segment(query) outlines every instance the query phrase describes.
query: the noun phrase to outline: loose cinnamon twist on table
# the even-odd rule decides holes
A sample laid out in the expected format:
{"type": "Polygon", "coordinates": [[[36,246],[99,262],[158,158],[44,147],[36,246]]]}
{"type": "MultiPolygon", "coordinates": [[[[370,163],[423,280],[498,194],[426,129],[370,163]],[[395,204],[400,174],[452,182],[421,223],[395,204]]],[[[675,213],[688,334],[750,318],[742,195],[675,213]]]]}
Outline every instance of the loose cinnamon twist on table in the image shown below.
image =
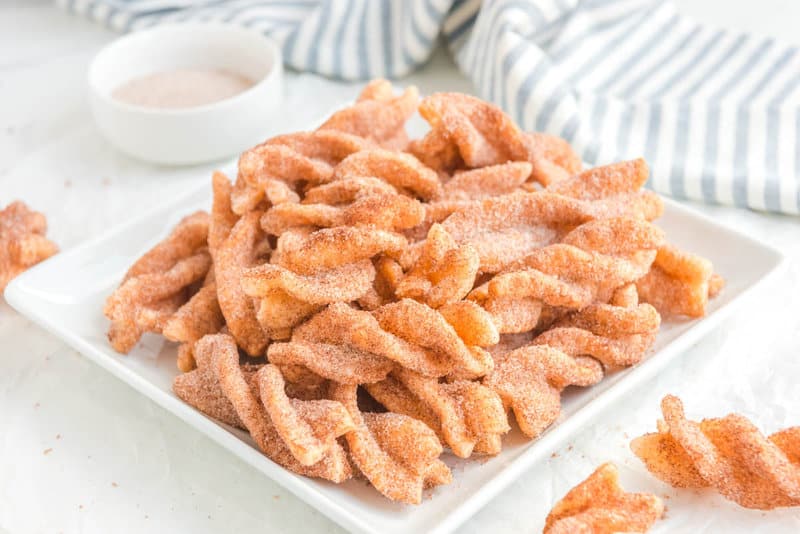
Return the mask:
{"type": "Polygon", "coordinates": [[[655,476],[675,487],[712,488],[743,507],[767,510],[779,507],[800,506],[800,427],[793,427],[765,436],[749,421],[741,415],[731,414],[721,418],[705,419],[698,423],[687,419],[680,399],[669,394],[662,400],[661,407],[664,419],[658,422],[658,432],[644,435],[632,441],[631,448],[655,476]]]}

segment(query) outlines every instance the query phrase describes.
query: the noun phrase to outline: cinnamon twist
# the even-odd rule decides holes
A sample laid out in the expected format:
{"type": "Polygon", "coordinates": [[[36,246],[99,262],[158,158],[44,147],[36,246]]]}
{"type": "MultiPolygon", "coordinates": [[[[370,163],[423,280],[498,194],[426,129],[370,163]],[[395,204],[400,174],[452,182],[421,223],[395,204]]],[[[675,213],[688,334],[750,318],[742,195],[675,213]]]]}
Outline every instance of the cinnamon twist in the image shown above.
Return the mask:
{"type": "MultiPolygon", "coordinates": [[[[715,296],[724,286],[724,279],[713,271],[713,267],[707,259],[681,250],[672,245],[661,246],[649,272],[636,283],[642,300],[653,305],[663,314],[703,317],[709,297],[715,296]]],[[[663,201],[651,191],[641,189],[648,177],[648,169],[644,160],[638,159],[589,169],[566,180],[550,185],[547,191],[590,202],[590,210],[598,217],[634,216],[652,220],[663,214],[663,201]]]]}
{"type": "Polygon", "coordinates": [[[528,160],[533,163],[531,178],[524,186],[532,190],[535,184],[546,186],[552,183],[564,181],[579,172],[582,166],[581,159],[572,149],[568,142],[559,137],[539,132],[524,132],[523,140],[528,152],[528,160]]]}
{"type": "Polygon", "coordinates": [[[32,266],[55,254],[58,250],[57,246],[45,236],[47,225],[45,215],[31,210],[22,202],[16,200],[0,211],[0,293],[4,290],[8,283],[15,277],[32,266]]]}
{"type": "Polygon", "coordinates": [[[702,420],[698,423],[686,419],[682,403],[679,398],[668,394],[662,401],[661,406],[664,419],[658,422],[658,432],[644,435],[631,441],[631,449],[643,461],[650,472],[663,481],[675,487],[714,488],[726,498],[748,508],[767,510],[779,507],[800,506],[800,427],[792,427],[766,437],[752,423],[742,416],[733,414],[720,418],[702,420]]]}
{"type": "Polygon", "coordinates": [[[354,104],[336,112],[320,126],[319,130],[330,130],[351,134],[368,140],[385,148],[395,150],[404,150],[409,142],[404,123],[416,112],[419,99],[418,90],[413,86],[409,86],[399,95],[395,96],[390,82],[383,79],[376,79],[368,83],[354,104]]]}
{"type": "Polygon", "coordinates": [[[350,154],[380,146],[395,149],[402,149],[408,142],[404,127],[405,121],[414,113],[418,97],[416,89],[412,87],[398,97],[394,97],[391,85],[386,80],[376,80],[368,85],[357,102],[351,106],[337,112],[314,132],[302,132],[277,136],[243,153],[239,161],[239,171],[233,196],[233,208],[236,214],[242,215],[256,208],[266,200],[272,207],[287,202],[298,202],[302,193],[299,187],[304,184],[324,184],[334,179],[334,167],[350,154]],[[378,118],[385,121],[382,128],[376,131],[374,127],[378,118]]]}
{"type": "Polygon", "coordinates": [[[434,378],[425,377],[406,369],[397,369],[386,380],[365,386],[370,395],[391,411],[408,415],[424,422],[437,433],[442,442],[449,446],[456,456],[467,458],[473,453],[496,454],[501,451],[501,437],[510,430],[501,399],[496,392],[478,382],[463,380],[442,383],[434,378]]]}
{"type": "Polygon", "coordinates": [[[260,263],[270,256],[271,251],[270,242],[259,226],[260,211],[251,211],[240,217],[233,211],[232,198],[232,187],[229,180],[222,173],[216,172],[212,179],[213,197],[208,242],[210,252],[214,261],[214,269],[217,291],[217,299],[229,331],[236,339],[239,346],[252,356],[262,356],[269,339],[258,323],[253,301],[242,289],[240,280],[244,272],[251,267],[260,263]]]}
{"type": "Polygon", "coordinates": [[[267,211],[262,219],[262,226],[267,233],[277,236],[294,227],[324,228],[338,226],[368,226],[379,229],[399,231],[414,228],[422,222],[425,215],[423,206],[414,196],[425,199],[440,194],[441,187],[438,176],[407,154],[378,149],[365,149],[351,154],[336,165],[330,182],[310,188],[305,192],[301,203],[286,202],[274,205],[267,211]]]}
{"type": "Polygon", "coordinates": [[[169,236],[135,262],[126,274],[120,286],[107,298],[103,312],[111,321],[108,336],[113,348],[120,353],[128,353],[137,343],[144,332],[161,332],[167,322],[191,297],[192,286],[206,276],[211,266],[211,258],[206,247],[209,219],[205,212],[198,212],[183,219],[169,236]]]}
{"type": "Polygon", "coordinates": [[[485,385],[498,393],[506,409],[513,411],[516,420],[522,432],[530,438],[536,438],[559,417],[561,408],[560,394],[563,389],[571,385],[586,387],[598,383],[603,377],[603,369],[596,360],[584,356],[573,357],[553,347],[545,345],[529,345],[495,356],[495,370],[482,380],[485,385]]]}
{"type": "Polygon", "coordinates": [[[587,203],[564,196],[543,191],[536,193],[526,193],[520,192],[494,197],[460,206],[456,205],[457,210],[446,218],[441,225],[458,244],[470,243],[477,250],[480,260],[480,272],[485,273],[498,273],[535,250],[556,242],[571,229],[595,218],[587,207],[587,203]]]}
{"type": "Polygon", "coordinates": [[[508,162],[480,168],[456,172],[443,186],[443,200],[451,202],[459,202],[479,200],[517,192],[530,176],[534,168],[529,162],[508,162]]]}
{"type": "Polygon", "coordinates": [[[452,479],[452,473],[445,463],[438,459],[442,452],[442,446],[433,431],[421,421],[398,413],[364,413],[359,410],[356,394],[357,385],[334,384],[331,388],[331,397],[346,407],[355,423],[355,428],[345,434],[350,458],[355,466],[380,493],[392,500],[413,504],[421,503],[423,489],[450,483],[452,479]]]}
{"type": "Polygon", "coordinates": [[[563,180],[581,170],[580,159],[565,140],[547,134],[522,132],[499,107],[471,96],[453,93],[436,93],[423,99],[419,107],[419,112],[431,127],[426,136],[411,143],[408,149],[430,167],[439,171],[452,172],[458,169],[484,168],[509,162],[528,162],[533,165],[524,178],[531,180],[525,184],[531,191],[535,184],[546,185],[554,181],[563,180]]]}
{"type": "Polygon", "coordinates": [[[341,226],[309,232],[292,231],[282,234],[269,264],[264,264],[245,272],[241,283],[242,291],[258,300],[257,318],[261,326],[271,339],[289,339],[292,328],[329,303],[354,301],[362,297],[372,289],[376,273],[370,258],[384,253],[397,255],[406,245],[406,239],[398,234],[365,226],[341,226]]]}
{"type": "Polygon", "coordinates": [[[561,410],[560,393],[568,385],[587,387],[598,382],[604,377],[604,367],[611,369],[638,363],[654,341],[660,324],[660,317],[652,306],[638,304],[635,286],[630,284],[615,291],[608,304],[592,304],[580,310],[568,313],[530,341],[517,348],[504,349],[498,346],[494,351],[495,370],[482,381],[499,393],[507,409],[512,410],[523,433],[530,437],[536,437],[558,419],[561,410]]]}
{"type": "Polygon", "coordinates": [[[646,274],[655,255],[655,250],[663,241],[663,232],[641,219],[616,218],[595,220],[581,225],[564,237],[561,242],[535,250],[469,294],[469,298],[481,304],[495,317],[500,333],[514,333],[530,331],[538,325],[543,307],[555,307],[565,310],[579,310],[595,302],[607,302],[616,289],[635,281],[646,274]]]}
{"type": "Polygon", "coordinates": [[[705,315],[709,298],[714,296],[724,287],[724,279],[713,271],[713,267],[710,261],[694,254],[683,251],[672,245],[666,245],[661,247],[649,272],[637,282],[637,287],[643,300],[652,304],[664,315],[685,315],[691,317],[701,317],[705,315]]]}
{"type": "Polygon", "coordinates": [[[193,296],[170,317],[164,322],[162,333],[166,339],[181,343],[178,348],[177,366],[181,371],[186,372],[191,370],[196,366],[193,354],[193,344],[207,334],[218,333],[223,327],[225,321],[217,299],[217,285],[212,266],[204,280],[203,285],[193,296]]]}
{"type": "MultiPolygon", "coordinates": [[[[344,384],[361,384],[381,381],[394,367],[402,367],[429,377],[469,377],[480,376],[491,370],[492,360],[488,353],[479,346],[466,344],[457,331],[444,315],[420,303],[407,299],[380,307],[372,312],[355,309],[345,303],[333,303],[294,329],[291,342],[271,344],[268,351],[270,361],[279,365],[302,365],[320,376],[344,384]]],[[[491,328],[491,324],[474,322],[473,326],[491,328]]],[[[476,338],[492,340],[492,336],[476,334],[476,338]]],[[[457,314],[451,314],[451,320],[462,321],[457,314]]]]}
{"type": "Polygon", "coordinates": [[[239,172],[233,197],[233,208],[237,214],[242,215],[256,208],[265,201],[274,206],[287,202],[298,202],[301,183],[322,184],[333,179],[333,169],[336,164],[350,154],[374,146],[371,142],[360,137],[341,132],[326,130],[318,130],[313,132],[300,132],[275,137],[243,153],[239,161],[239,172]]]}
{"type": "Polygon", "coordinates": [[[397,297],[415,299],[437,308],[460,301],[468,294],[473,287],[480,263],[480,259],[474,247],[468,243],[457,245],[455,241],[440,224],[434,224],[430,229],[426,238],[419,249],[419,255],[407,273],[397,282],[394,292],[397,297]]]}
{"type": "Polygon", "coordinates": [[[549,328],[534,338],[532,344],[550,346],[572,356],[591,356],[610,370],[638,364],[654,342],[661,323],[660,315],[651,305],[638,303],[635,286],[631,284],[620,289],[608,304],[596,303],[569,314],[558,320],[549,328]]]}
{"type": "Polygon", "coordinates": [[[284,378],[274,365],[252,366],[239,366],[239,355],[234,339],[227,334],[207,335],[194,345],[198,368],[193,371],[176,377],[173,387],[177,395],[200,410],[227,423],[247,429],[260,449],[272,460],[300,474],[341,482],[351,476],[351,470],[345,452],[335,439],[355,428],[349,413],[340,403],[329,400],[302,400],[286,397],[284,378]]]}
{"type": "Polygon", "coordinates": [[[269,234],[277,236],[294,227],[303,227],[326,228],[338,226],[357,226],[364,225],[384,230],[401,231],[417,226],[424,219],[424,209],[418,201],[397,193],[379,193],[367,191],[358,193],[346,203],[331,205],[323,203],[309,203],[304,199],[303,203],[284,203],[276,205],[267,210],[261,220],[261,226],[269,234]]]}
{"type": "Polygon", "coordinates": [[[633,493],[625,492],[618,482],[618,472],[616,466],[610,462],[602,465],[585,480],[568,492],[553,508],[547,517],[543,534],[571,534],[575,533],[612,534],[626,532],[645,533],[664,513],[664,503],[655,495],[648,493],[633,493]]]}
{"type": "Polygon", "coordinates": [[[551,183],[544,191],[584,201],[587,209],[596,218],[621,217],[636,217],[651,221],[661,216],[664,208],[660,196],[649,190],[642,189],[649,175],[649,168],[642,158],[587,169],[566,179],[551,183]]]}
{"type": "Polygon", "coordinates": [[[456,93],[435,93],[423,99],[419,106],[419,112],[432,128],[422,139],[412,141],[409,150],[428,166],[436,170],[451,172],[459,168],[473,168],[504,163],[510,161],[527,161],[528,150],[522,133],[509,117],[498,107],[472,96],[456,93]]]}

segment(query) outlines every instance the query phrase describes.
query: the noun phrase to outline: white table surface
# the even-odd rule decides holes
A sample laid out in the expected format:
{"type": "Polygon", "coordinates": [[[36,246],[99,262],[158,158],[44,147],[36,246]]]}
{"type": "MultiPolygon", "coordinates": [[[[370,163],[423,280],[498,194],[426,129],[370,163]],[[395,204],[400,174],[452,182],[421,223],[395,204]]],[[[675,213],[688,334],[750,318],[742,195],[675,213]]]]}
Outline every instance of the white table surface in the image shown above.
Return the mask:
{"type": "MultiPolygon", "coordinates": [[[[0,532],[48,532],[341,532],[329,520],[188,426],[15,313],[0,298],[0,532]]],[[[668,513],[653,532],[799,532],[799,509],[766,513],[744,510],[708,492],[675,491],[649,476],[627,447],[630,438],[655,428],[660,397],[669,392],[683,396],[689,416],[713,416],[739,410],[769,432],[800,421],[800,220],[699,204],[697,208],[736,228],[784,250],[790,261],[787,269],[751,298],[743,308],[652,382],[633,393],[546,462],[536,466],[474,516],[461,532],[539,532],[551,504],[604,460],[619,464],[624,484],[632,490],[648,490],[667,497],[668,513]]],[[[49,216],[51,236],[66,250],[193,184],[208,179],[210,167],[167,169],[139,163],[115,151],[95,130],[85,100],[85,71],[92,56],[115,35],[52,7],[47,1],[4,1],[0,3],[0,206],[18,197],[49,216]]],[[[681,8],[703,20],[799,42],[795,21],[800,20],[800,3],[795,0],[746,2],[680,0],[681,8]]],[[[288,114],[276,126],[288,130],[304,127],[330,107],[355,95],[356,86],[329,82],[310,75],[288,75],[288,114]]],[[[404,82],[417,84],[422,91],[471,89],[446,55],[439,52],[430,64],[404,82]]]]}

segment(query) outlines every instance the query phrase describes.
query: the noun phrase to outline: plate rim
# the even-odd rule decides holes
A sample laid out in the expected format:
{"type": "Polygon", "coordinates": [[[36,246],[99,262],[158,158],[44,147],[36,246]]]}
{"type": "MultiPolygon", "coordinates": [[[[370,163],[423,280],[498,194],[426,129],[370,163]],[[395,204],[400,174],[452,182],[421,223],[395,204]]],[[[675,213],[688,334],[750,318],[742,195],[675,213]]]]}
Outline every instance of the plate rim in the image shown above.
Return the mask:
{"type": "MultiPolygon", "coordinates": [[[[360,518],[352,506],[344,505],[319,490],[316,485],[325,481],[310,480],[290,472],[278,465],[215,421],[156,386],[114,357],[93,346],[79,334],[57,324],[56,319],[35,308],[48,300],[24,288],[26,281],[39,271],[48,268],[53,262],[77,256],[158,215],[182,204],[208,189],[208,184],[204,181],[165,202],[157,205],[35,266],[11,281],[3,293],[7,303],[28,319],[60,339],[75,350],[213,441],[264,474],[334,522],[348,530],[365,533],[374,532],[376,525],[360,518]]],[[[744,240],[771,256],[770,266],[751,284],[741,289],[737,295],[708,316],[698,320],[687,330],[640,364],[627,370],[624,378],[598,394],[566,419],[561,421],[537,440],[532,440],[518,456],[504,465],[478,489],[434,522],[420,526],[435,534],[444,534],[452,531],[477,512],[548,453],[579,431],[586,422],[619,400],[621,396],[643,383],[715,328],[740,306],[751,294],[786,267],[788,258],[779,250],[690,207],[671,199],[662,197],[669,210],[701,220],[708,225],[744,240]]],[[[395,532],[390,525],[381,525],[385,533],[395,532]]]]}

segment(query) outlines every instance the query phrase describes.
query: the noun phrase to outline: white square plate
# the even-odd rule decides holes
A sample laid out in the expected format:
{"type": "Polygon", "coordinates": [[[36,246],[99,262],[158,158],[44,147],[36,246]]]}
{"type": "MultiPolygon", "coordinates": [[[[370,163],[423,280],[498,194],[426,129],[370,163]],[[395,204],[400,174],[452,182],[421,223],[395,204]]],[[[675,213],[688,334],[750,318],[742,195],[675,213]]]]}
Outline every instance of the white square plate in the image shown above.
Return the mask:
{"type": "Polygon", "coordinates": [[[782,263],[780,253],[671,201],[666,201],[666,213],[658,222],[672,243],[710,258],[728,283],[720,295],[710,303],[708,316],[700,320],[664,323],[652,352],[639,366],[612,375],[594,387],[567,392],[563,397],[563,416],[538,441],[528,442],[516,429],[505,439],[502,453],[486,461],[463,461],[447,454],[445,460],[454,469],[454,483],[430,491],[420,506],[405,506],[387,501],[363,482],[352,480],[339,486],[294,475],[273,463],[257,451],[246,433],[218,424],[182,402],[173,393],[170,386],[176,373],[174,346],[150,334],[126,357],[113,352],[106,339],[107,322],[102,313],[103,300],[117,285],[126,269],[141,253],[163,237],[182,216],[194,210],[210,206],[210,186],[205,186],[83,245],[57,255],[16,278],[5,291],[6,300],[20,312],[59,337],[75,349],[214,440],[350,531],[389,534],[415,532],[447,532],[454,529],[538,460],[545,458],[598,413],[632,388],[651,376],[721,321],[748,292],[782,263]]]}

